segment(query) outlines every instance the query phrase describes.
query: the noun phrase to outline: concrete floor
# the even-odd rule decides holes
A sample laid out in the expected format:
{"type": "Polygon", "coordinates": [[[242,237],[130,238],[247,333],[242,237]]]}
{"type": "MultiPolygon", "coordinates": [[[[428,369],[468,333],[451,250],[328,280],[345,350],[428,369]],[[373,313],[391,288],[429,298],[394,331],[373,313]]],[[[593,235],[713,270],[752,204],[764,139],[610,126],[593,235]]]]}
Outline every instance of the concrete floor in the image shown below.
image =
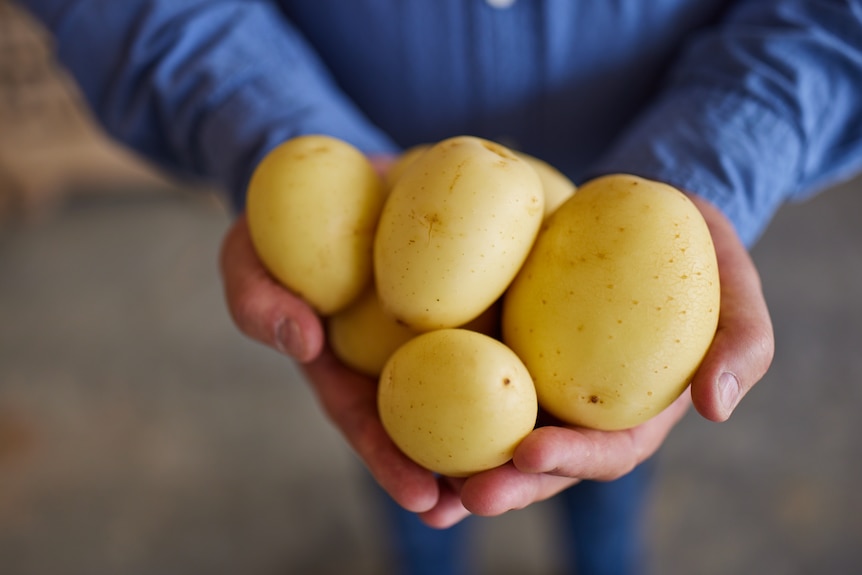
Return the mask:
{"type": "MultiPolygon", "coordinates": [[[[337,434],[327,424],[290,362],[238,334],[224,309],[216,264],[218,245],[229,220],[221,208],[205,196],[148,190],[77,196],[55,214],[32,223],[7,222],[0,227],[0,572],[6,575],[386,574],[378,519],[364,474],[337,434]]],[[[660,453],[660,484],[651,512],[655,573],[664,575],[817,574],[862,573],[862,348],[862,184],[854,182],[804,204],[785,207],[755,251],[777,330],[777,357],[771,371],[726,425],[709,424],[692,414],[678,426],[660,453]]],[[[547,503],[479,523],[476,543],[483,574],[549,574],[562,572],[550,541],[554,528],[547,503]]]]}

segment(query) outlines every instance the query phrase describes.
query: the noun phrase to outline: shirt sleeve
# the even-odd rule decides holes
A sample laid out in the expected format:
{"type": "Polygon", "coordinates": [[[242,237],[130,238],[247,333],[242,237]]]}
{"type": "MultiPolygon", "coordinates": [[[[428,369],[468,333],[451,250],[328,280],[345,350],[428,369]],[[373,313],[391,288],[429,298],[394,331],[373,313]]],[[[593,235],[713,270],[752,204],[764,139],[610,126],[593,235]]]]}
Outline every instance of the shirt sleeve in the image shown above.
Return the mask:
{"type": "Polygon", "coordinates": [[[346,140],[369,154],[396,150],[390,139],[367,120],[363,113],[342,94],[315,52],[273,1],[230,0],[18,0],[44,23],[55,40],[58,57],[75,79],[89,103],[109,134],[172,173],[206,179],[227,190],[237,211],[243,208],[246,184],[256,164],[273,146],[302,133],[325,133],[346,140]]]}
{"type": "Polygon", "coordinates": [[[711,200],[731,219],[745,244],[751,247],[783,201],[802,197],[858,173],[862,165],[862,2],[830,0],[743,1],[727,12],[717,26],[701,31],[683,50],[663,90],[599,164],[596,173],[627,172],[666,182],[711,200]]]}

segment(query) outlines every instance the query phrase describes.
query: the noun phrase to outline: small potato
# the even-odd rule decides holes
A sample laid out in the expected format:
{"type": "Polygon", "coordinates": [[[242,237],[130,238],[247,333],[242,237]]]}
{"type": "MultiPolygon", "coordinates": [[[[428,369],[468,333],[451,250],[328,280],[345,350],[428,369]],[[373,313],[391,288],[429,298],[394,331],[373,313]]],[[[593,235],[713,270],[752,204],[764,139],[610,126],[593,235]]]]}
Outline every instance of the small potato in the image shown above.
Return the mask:
{"type": "Polygon", "coordinates": [[[379,223],[374,246],[375,278],[382,306],[404,323],[420,331],[460,326],[474,318],[501,296],[527,256],[541,223],[544,199],[539,177],[527,162],[503,146],[474,137],[460,136],[436,144],[416,158],[406,169],[387,198],[379,223]]]}
{"type": "Polygon", "coordinates": [[[391,190],[406,170],[413,162],[417,158],[432,146],[429,144],[419,144],[406,150],[401,153],[386,173],[385,180],[387,190],[391,190]]]}
{"type": "Polygon", "coordinates": [[[648,420],[670,405],[686,388],[715,336],[719,309],[719,280],[715,251],[708,228],[697,208],[683,193],[669,186],[625,174],[599,178],[581,186],[546,222],[527,261],[505,295],[503,314],[503,340],[521,357],[535,380],[540,406],[560,419],[571,424],[606,430],[630,428],[648,420]]]}
{"type": "MultiPolygon", "coordinates": [[[[407,327],[382,308],[375,289],[371,286],[359,298],[346,308],[329,317],[327,323],[327,339],[336,356],[346,365],[359,372],[375,378],[379,376],[387,360],[399,347],[420,333],[407,327]]],[[[499,337],[500,305],[495,303],[476,318],[464,325],[463,328],[497,338],[499,337]]]]}
{"type": "Polygon", "coordinates": [[[359,372],[377,378],[386,362],[395,350],[419,333],[399,322],[381,307],[375,288],[370,286],[363,295],[349,306],[328,318],[327,327],[327,338],[336,356],[346,365],[359,372]]]}
{"type": "Polygon", "coordinates": [[[448,476],[466,476],[501,465],[510,460],[517,445],[534,427],[537,416],[536,394],[530,375],[518,357],[502,343],[490,337],[463,329],[443,329],[422,334],[409,341],[397,350],[386,364],[380,378],[378,404],[382,424],[390,437],[403,453],[427,469],[448,476]]]}
{"type": "Polygon", "coordinates": [[[370,282],[373,268],[372,251],[374,232],[383,201],[382,182],[369,162],[361,152],[347,143],[328,136],[311,135],[294,138],[273,149],[256,168],[248,187],[246,211],[252,240],[258,256],[272,275],[288,288],[305,299],[322,315],[328,315],[342,309],[354,300],[370,282]]]}
{"type": "Polygon", "coordinates": [[[546,220],[557,208],[576,192],[576,186],[570,179],[557,169],[548,163],[533,156],[520,152],[517,153],[528,162],[534,168],[541,181],[544,194],[544,212],[543,216],[546,220]]]}

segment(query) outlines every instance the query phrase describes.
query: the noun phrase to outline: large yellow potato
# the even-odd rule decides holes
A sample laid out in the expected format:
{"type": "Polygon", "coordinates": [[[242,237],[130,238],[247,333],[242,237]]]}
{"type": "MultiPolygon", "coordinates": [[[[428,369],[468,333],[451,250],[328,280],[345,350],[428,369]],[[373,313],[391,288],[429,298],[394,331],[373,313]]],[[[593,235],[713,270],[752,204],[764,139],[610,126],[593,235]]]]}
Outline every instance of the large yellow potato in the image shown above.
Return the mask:
{"type": "Polygon", "coordinates": [[[326,136],[310,135],[294,138],[273,149],[256,168],[248,187],[246,211],[252,240],[258,256],[273,276],[307,301],[321,314],[328,315],[343,308],[359,296],[372,277],[372,250],[374,231],[383,202],[382,182],[365,156],[348,143],[326,136]]]}
{"type": "Polygon", "coordinates": [[[422,334],[409,341],[397,350],[386,364],[380,379],[378,402],[381,421],[388,434],[403,453],[427,469],[449,476],[465,476],[498,466],[510,460],[517,445],[534,427],[537,415],[536,393],[530,375],[518,357],[498,340],[464,329],[443,329],[422,334]]]}
{"type": "Polygon", "coordinates": [[[503,146],[474,137],[460,136],[437,143],[415,159],[398,180],[387,199],[380,218],[374,245],[374,264],[378,293],[384,308],[411,327],[421,331],[462,325],[478,315],[502,295],[526,257],[541,224],[544,200],[540,179],[528,163],[503,146]]]}
{"type": "Polygon", "coordinates": [[[663,410],[684,391],[714,337],[719,310],[719,279],[714,248],[707,226],[696,207],[684,194],[669,186],[627,175],[613,175],[587,182],[546,221],[529,257],[504,298],[503,339],[523,360],[534,378],[541,407],[568,423],[606,430],[627,428],[640,424],[663,410]]]}

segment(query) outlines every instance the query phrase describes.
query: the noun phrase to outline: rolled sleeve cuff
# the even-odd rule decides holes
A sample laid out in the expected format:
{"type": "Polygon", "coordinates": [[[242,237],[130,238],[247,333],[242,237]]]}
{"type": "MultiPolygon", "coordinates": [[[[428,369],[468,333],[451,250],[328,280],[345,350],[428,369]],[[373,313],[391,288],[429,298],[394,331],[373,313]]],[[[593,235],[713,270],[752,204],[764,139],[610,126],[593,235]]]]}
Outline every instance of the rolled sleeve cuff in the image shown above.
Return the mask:
{"type": "Polygon", "coordinates": [[[593,174],[628,173],[664,182],[704,198],[718,207],[732,222],[745,245],[750,247],[755,243],[778,208],[795,189],[803,156],[802,141],[794,126],[761,102],[739,95],[699,88],[674,92],[662,98],[643,114],[596,167],[593,174]]]}

